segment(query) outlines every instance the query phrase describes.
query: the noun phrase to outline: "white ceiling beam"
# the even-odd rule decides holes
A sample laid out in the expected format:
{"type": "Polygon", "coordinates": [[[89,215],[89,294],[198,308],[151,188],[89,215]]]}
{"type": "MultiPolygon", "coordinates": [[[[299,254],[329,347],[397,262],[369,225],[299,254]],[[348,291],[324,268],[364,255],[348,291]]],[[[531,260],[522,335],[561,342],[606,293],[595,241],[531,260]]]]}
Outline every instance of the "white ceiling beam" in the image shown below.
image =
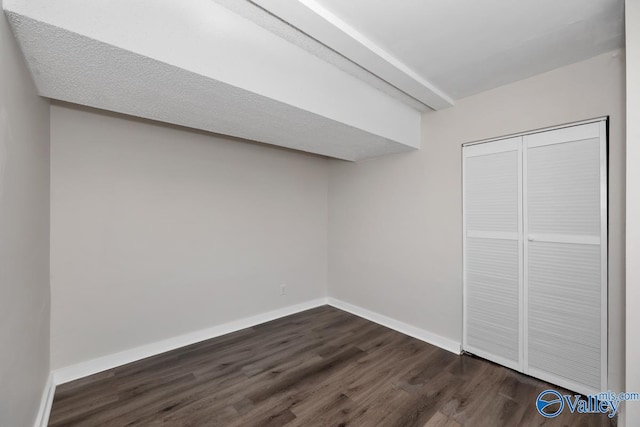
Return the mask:
{"type": "Polygon", "coordinates": [[[335,51],[431,108],[437,110],[454,105],[453,99],[433,84],[423,78],[400,61],[374,43],[338,17],[313,0],[249,0],[257,5],[290,24],[299,30],[335,51]]]}
{"type": "Polygon", "coordinates": [[[357,160],[383,155],[414,150],[420,147],[421,112],[386,94],[244,17],[211,0],[55,0],[3,0],[3,7],[30,68],[39,93],[46,97],[102,109],[347,160],[357,160]]]}

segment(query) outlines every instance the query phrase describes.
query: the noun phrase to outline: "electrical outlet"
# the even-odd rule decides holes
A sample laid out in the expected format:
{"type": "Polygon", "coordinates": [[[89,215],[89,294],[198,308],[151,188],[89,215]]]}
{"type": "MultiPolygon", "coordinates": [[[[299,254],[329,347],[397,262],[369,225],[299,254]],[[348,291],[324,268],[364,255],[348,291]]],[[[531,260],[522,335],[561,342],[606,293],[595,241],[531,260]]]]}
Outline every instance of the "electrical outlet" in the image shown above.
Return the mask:
{"type": "Polygon", "coordinates": [[[287,286],[286,283],[282,283],[280,286],[280,295],[286,295],[286,290],[287,286]]]}

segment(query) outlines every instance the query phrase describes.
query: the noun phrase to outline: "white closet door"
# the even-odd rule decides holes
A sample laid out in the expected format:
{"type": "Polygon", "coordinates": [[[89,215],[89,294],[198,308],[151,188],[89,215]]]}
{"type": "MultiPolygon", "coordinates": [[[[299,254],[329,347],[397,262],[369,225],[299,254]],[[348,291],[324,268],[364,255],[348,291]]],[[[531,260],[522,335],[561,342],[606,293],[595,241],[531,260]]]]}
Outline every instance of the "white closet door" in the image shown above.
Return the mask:
{"type": "Polygon", "coordinates": [[[522,245],[521,198],[522,138],[512,138],[463,148],[464,257],[464,312],[463,347],[466,351],[515,369],[522,369],[521,332],[521,297],[522,245]]]}
{"type": "Polygon", "coordinates": [[[526,237],[524,244],[525,268],[524,273],[524,372],[578,392],[589,393],[606,390],[606,295],[606,133],[605,122],[598,122],[524,136],[524,233],[526,237]]]}

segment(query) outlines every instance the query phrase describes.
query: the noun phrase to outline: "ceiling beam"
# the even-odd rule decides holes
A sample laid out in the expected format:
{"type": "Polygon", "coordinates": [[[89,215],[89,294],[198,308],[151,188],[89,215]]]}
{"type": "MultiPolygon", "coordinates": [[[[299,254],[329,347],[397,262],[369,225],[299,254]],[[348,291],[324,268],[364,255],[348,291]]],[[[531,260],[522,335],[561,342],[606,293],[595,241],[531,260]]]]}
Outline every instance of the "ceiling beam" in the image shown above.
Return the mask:
{"type": "Polygon", "coordinates": [[[429,107],[436,110],[451,106],[455,103],[452,98],[387,52],[335,15],[314,0],[249,0],[288,23],[299,30],[335,51],[429,107]]]}
{"type": "Polygon", "coordinates": [[[156,0],[55,0],[4,0],[2,4],[40,94],[45,97],[188,127],[346,160],[358,160],[393,153],[412,151],[420,147],[420,112],[253,22],[211,0],[160,1],[156,0]]]}

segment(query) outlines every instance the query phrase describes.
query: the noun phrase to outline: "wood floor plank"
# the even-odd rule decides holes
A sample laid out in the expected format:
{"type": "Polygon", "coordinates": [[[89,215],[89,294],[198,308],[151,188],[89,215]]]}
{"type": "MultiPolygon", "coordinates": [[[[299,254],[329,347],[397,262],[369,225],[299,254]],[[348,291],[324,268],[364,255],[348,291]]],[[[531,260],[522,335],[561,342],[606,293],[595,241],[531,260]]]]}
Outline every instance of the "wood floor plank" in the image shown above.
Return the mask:
{"type": "Polygon", "coordinates": [[[460,427],[461,425],[454,420],[440,412],[438,412],[422,427],[460,427]]]}
{"type": "Polygon", "coordinates": [[[565,390],[469,355],[459,356],[332,307],[323,306],[142,360],[59,386],[56,390],[49,426],[261,426],[416,426],[420,427],[501,426],[569,426],[602,427],[612,425],[606,416],[569,414],[565,412],[555,419],[542,418],[535,409],[535,399],[543,389],[565,390]]]}

